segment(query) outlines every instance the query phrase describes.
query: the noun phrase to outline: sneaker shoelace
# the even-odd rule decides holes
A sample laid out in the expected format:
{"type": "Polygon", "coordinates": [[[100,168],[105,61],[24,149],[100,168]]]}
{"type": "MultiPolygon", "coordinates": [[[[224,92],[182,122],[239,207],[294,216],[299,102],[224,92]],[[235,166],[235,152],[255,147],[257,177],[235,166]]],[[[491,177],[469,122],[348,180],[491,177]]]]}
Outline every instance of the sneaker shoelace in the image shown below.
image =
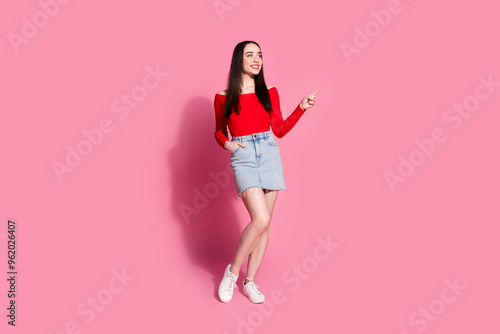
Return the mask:
{"type": "Polygon", "coordinates": [[[263,295],[262,294],[257,288],[259,287],[259,285],[255,283],[252,279],[249,279],[249,282],[246,284],[250,284],[250,285],[252,289],[252,290],[256,291],[259,295],[263,295]]]}
{"type": "Polygon", "coordinates": [[[224,290],[232,294],[234,287],[237,287],[236,281],[237,277],[230,271],[229,272],[230,280],[227,280],[225,287],[224,285],[224,290]]]}

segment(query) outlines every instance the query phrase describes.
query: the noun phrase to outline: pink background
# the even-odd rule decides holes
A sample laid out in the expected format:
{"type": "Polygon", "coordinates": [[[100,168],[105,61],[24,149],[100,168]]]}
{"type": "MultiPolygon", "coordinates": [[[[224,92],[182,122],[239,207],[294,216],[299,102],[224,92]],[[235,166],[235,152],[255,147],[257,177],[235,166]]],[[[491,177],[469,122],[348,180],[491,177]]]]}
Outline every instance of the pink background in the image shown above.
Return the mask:
{"type": "Polygon", "coordinates": [[[36,0],[21,0],[1,6],[1,42],[1,221],[0,240],[2,277],[0,285],[2,333],[305,333],[490,333],[499,332],[498,311],[500,274],[498,270],[499,130],[500,86],[478,88],[483,100],[474,98],[481,77],[500,82],[499,9],[495,1],[407,1],[314,1],[219,0],[229,9],[219,16],[212,1],[71,1],[56,8],[53,1],[45,0],[53,16],[41,15],[42,7],[36,0]],[[232,260],[241,231],[249,220],[245,208],[236,197],[233,181],[215,187],[210,172],[223,175],[230,156],[214,140],[214,94],[224,88],[234,45],[246,39],[256,40],[262,46],[267,84],[278,87],[284,116],[289,114],[302,98],[323,86],[315,105],[279,143],[285,170],[287,190],[279,195],[268,248],[256,281],[268,299],[264,305],[253,305],[239,291],[247,266],[243,266],[234,299],[228,304],[219,302],[216,291],[226,265],[232,260]],[[6,235],[8,218],[17,224],[17,329],[7,325],[6,235]],[[75,148],[92,151],[60,181],[51,166],[55,161],[64,165],[68,147],[75,148]],[[457,128],[443,118],[454,104],[481,102],[457,128]],[[398,173],[399,156],[422,163],[391,189],[383,174],[398,173]],[[89,149],[82,131],[96,128],[107,119],[112,128],[89,149]],[[418,152],[417,139],[428,143],[435,128],[440,128],[446,140],[436,144],[427,157],[418,152]],[[112,103],[131,92],[144,99],[128,111],[113,112],[112,103]],[[35,19],[41,27],[15,49],[8,36],[23,34],[23,26],[35,19]],[[150,92],[141,88],[148,67],[169,73],[157,81],[149,79],[150,92]],[[340,244],[330,255],[317,238],[340,244]],[[359,49],[346,58],[340,48],[346,43],[359,49]],[[389,8],[398,14],[378,15],[382,27],[371,14],[389,8]],[[188,223],[179,208],[193,207],[188,223]],[[211,197],[202,201],[196,193],[207,190],[211,197]],[[122,270],[129,276],[122,282],[115,278],[122,270]],[[355,36],[366,27],[372,37],[355,36]],[[447,285],[454,283],[461,287],[452,291],[447,285]],[[300,265],[302,274],[292,271],[300,265]]]}

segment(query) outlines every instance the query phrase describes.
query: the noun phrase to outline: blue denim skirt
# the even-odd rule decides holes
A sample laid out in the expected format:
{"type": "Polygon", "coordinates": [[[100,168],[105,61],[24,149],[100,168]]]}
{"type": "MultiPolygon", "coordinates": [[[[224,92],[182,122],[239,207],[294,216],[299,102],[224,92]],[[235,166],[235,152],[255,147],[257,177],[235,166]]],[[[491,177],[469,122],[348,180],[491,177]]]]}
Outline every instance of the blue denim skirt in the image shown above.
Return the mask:
{"type": "Polygon", "coordinates": [[[270,130],[268,131],[244,136],[232,137],[232,141],[240,141],[245,147],[240,146],[232,153],[230,158],[236,189],[239,197],[245,189],[252,187],[258,187],[267,190],[286,190],[284,179],[282,163],[278,146],[270,130]]]}

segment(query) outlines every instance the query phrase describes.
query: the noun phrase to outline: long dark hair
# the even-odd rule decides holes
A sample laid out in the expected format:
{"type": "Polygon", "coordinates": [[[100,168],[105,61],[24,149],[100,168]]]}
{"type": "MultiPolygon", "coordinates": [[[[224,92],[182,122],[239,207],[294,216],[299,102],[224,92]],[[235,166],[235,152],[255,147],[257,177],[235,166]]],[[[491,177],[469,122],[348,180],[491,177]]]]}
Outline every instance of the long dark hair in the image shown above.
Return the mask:
{"type": "MultiPolygon", "coordinates": [[[[233,111],[237,114],[239,114],[240,107],[239,100],[241,91],[243,67],[243,52],[246,45],[251,43],[256,44],[260,49],[260,45],[256,42],[247,40],[237,44],[234,48],[227,85],[227,93],[224,112],[225,118],[229,118],[233,111]]],[[[271,111],[273,110],[268,89],[265,83],[264,76],[264,68],[263,61],[259,74],[254,75],[255,87],[255,92],[259,101],[266,111],[271,111]]]]}

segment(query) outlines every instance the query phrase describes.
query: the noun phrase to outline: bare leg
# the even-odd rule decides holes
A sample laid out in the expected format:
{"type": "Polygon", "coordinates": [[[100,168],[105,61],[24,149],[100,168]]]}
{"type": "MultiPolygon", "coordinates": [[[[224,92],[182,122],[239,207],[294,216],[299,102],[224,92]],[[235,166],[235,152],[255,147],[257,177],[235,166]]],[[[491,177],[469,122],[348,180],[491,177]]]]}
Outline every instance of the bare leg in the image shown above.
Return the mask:
{"type": "MultiPolygon", "coordinates": [[[[261,264],[268,244],[269,239],[270,225],[262,235],[257,245],[252,252],[249,257],[247,269],[247,277],[254,279],[261,264]]],[[[277,197],[279,191],[273,190],[272,191],[268,191],[265,195],[271,217],[273,212],[277,197]]],[[[245,279],[245,283],[249,280],[245,279]]]]}
{"type": "Polygon", "coordinates": [[[238,275],[242,264],[247,258],[257,245],[263,234],[267,230],[270,223],[271,215],[264,191],[261,188],[253,187],[245,190],[242,194],[242,199],[250,215],[251,221],[242,232],[235,257],[230,268],[230,270],[233,274],[238,275]]]}

